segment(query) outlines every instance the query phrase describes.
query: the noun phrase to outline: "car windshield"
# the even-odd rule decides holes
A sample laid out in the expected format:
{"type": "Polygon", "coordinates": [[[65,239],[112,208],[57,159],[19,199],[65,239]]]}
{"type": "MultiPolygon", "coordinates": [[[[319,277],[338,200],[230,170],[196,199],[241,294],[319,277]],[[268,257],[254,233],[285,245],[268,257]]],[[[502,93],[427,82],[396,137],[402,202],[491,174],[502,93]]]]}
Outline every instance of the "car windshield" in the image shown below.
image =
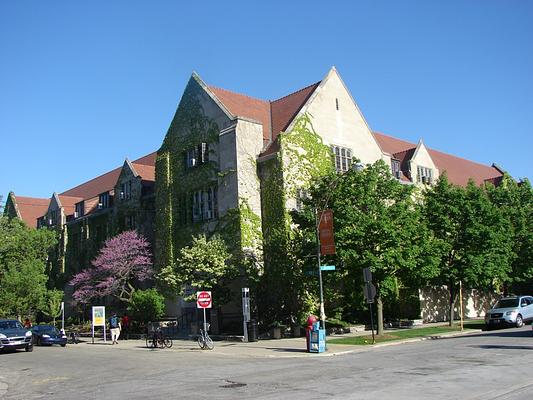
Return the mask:
{"type": "Polygon", "coordinates": [[[517,298],[515,299],[502,299],[498,301],[494,307],[495,308],[509,308],[518,307],[518,300],[517,298]]]}
{"type": "Polygon", "coordinates": [[[19,321],[13,321],[15,320],[11,321],[0,321],[0,330],[15,329],[23,329],[23,327],[20,323],[19,321]]]}
{"type": "Polygon", "coordinates": [[[58,329],[52,326],[43,326],[39,328],[39,333],[50,334],[57,334],[59,333],[58,329]]]}

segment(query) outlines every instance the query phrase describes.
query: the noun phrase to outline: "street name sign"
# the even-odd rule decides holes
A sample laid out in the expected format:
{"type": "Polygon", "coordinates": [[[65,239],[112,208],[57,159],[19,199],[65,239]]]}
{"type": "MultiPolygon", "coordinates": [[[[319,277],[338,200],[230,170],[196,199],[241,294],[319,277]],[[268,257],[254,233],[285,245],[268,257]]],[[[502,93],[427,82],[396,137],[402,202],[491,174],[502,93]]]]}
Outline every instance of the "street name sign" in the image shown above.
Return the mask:
{"type": "Polygon", "coordinates": [[[321,265],[320,268],[323,271],[330,271],[335,270],[335,265],[321,265]]]}

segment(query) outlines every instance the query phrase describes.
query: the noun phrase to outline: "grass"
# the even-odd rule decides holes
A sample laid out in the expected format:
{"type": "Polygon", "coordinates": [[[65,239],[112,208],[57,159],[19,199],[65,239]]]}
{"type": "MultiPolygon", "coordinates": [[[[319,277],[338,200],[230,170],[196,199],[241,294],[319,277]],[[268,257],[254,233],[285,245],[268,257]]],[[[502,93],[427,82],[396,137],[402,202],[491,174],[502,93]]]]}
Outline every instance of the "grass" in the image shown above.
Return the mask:
{"type": "MultiPolygon", "coordinates": [[[[413,338],[428,337],[448,333],[460,331],[460,325],[457,323],[451,327],[449,326],[437,326],[421,328],[403,329],[387,332],[383,335],[375,335],[375,342],[379,343],[397,340],[401,340],[413,338]]],[[[367,335],[365,336],[361,336],[333,339],[329,339],[328,343],[333,344],[356,345],[372,345],[372,335],[367,335]]],[[[481,329],[484,325],[483,321],[475,320],[471,321],[465,321],[464,328],[467,331],[473,329],[481,329]]]]}

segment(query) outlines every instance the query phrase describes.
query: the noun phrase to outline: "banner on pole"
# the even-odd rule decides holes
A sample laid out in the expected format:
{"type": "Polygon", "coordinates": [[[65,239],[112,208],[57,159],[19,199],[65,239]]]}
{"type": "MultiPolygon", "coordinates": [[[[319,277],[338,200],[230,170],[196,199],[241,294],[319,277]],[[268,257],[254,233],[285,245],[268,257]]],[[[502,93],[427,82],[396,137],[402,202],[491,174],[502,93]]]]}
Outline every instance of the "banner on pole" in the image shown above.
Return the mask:
{"type": "Polygon", "coordinates": [[[319,224],[319,231],[320,247],[320,251],[322,255],[334,255],[336,252],[334,240],[333,219],[333,214],[332,210],[328,209],[324,210],[320,213],[319,224]]]}

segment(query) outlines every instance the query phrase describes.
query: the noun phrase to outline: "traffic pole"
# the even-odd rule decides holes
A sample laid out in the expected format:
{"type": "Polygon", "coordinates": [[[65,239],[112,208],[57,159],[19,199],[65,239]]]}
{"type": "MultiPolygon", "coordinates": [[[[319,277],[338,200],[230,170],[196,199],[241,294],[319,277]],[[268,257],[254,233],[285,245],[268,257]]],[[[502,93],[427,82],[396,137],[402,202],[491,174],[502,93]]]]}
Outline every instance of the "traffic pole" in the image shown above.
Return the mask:
{"type": "Polygon", "coordinates": [[[372,344],[375,344],[374,325],[373,318],[373,314],[372,303],[369,303],[370,315],[371,322],[372,338],[372,344]]]}

